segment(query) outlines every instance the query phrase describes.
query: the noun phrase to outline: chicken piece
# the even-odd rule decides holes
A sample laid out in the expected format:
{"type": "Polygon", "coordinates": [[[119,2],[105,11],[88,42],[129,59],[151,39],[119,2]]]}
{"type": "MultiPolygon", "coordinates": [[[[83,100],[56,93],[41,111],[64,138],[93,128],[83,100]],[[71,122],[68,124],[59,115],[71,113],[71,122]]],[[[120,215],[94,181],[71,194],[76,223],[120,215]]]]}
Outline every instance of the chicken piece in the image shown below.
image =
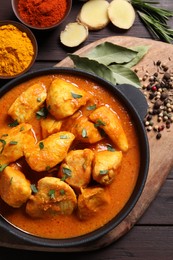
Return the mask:
{"type": "Polygon", "coordinates": [[[3,171],[0,176],[0,195],[3,201],[5,201],[8,205],[12,207],[17,208],[21,207],[29,198],[31,194],[32,191],[30,185],[30,181],[26,179],[25,175],[20,171],[13,168],[14,167],[8,166],[3,170],[3,171]]]}
{"type": "Polygon", "coordinates": [[[94,125],[93,122],[89,121],[87,117],[86,116],[82,116],[78,118],[73,125],[70,131],[75,135],[76,139],[86,143],[95,143],[103,139],[103,137],[99,131],[94,125]]]}
{"type": "Polygon", "coordinates": [[[85,187],[89,184],[91,177],[91,172],[92,162],[94,157],[94,153],[92,150],[85,148],[87,149],[81,150],[73,150],[68,153],[65,159],[61,165],[59,171],[58,176],[63,179],[71,186],[77,191],[81,191],[80,190],[81,187],[85,187]]]}
{"type": "Polygon", "coordinates": [[[26,213],[30,215],[31,217],[36,218],[41,218],[50,217],[53,215],[68,215],[72,214],[74,210],[77,206],[77,199],[75,194],[72,188],[66,183],[55,177],[44,177],[38,181],[37,190],[39,191],[34,195],[32,195],[27,203],[26,208],[26,213]]]}
{"type": "Polygon", "coordinates": [[[110,204],[110,199],[104,188],[100,187],[88,187],[90,188],[81,189],[81,193],[78,197],[78,207],[77,212],[80,219],[83,220],[91,218],[93,216],[103,209],[109,202],[110,204]]]}
{"type": "Polygon", "coordinates": [[[58,132],[59,131],[60,131],[62,123],[62,121],[58,121],[52,117],[50,116],[44,119],[42,119],[40,123],[41,123],[42,135],[43,139],[44,139],[50,135],[58,132]]]}
{"type": "Polygon", "coordinates": [[[117,170],[121,164],[122,158],[122,152],[120,151],[109,151],[103,150],[105,151],[100,151],[95,153],[95,156],[93,162],[93,170],[92,175],[94,180],[103,185],[107,185],[111,183],[113,180],[116,174],[117,170]]]}
{"type": "Polygon", "coordinates": [[[35,143],[36,141],[32,131],[32,126],[29,124],[23,123],[18,125],[7,130],[7,129],[2,132],[1,130],[0,147],[0,165],[7,164],[14,162],[20,158],[24,155],[24,150],[26,147],[31,145],[35,143]]]}
{"type": "Polygon", "coordinates": [[[38,171],[38,172],[47,170],[55,166],[61,162],[66,156],[69,148],[75,137],[72,133],[64,131],[63,131],[56,133],[49,136],[36,144],[36,145],[28,147],[25,149],[24,154],[26,160],[29,165],[33,170],[38,171]]]}
{"type": "Polygon", "coordinates": [[[84,106],[89,98],[89,97],[88,93],[81,89],[80,89],[76,86],[75,85],[60,78],[58,78],[53,81],[48,90],[47,99],[46,98],[47,107],[49,108],[49,112],[58,120],[59,120],[74,114],[83,104],[84,106]]]}
{"type": "Polygon", "coordinates": [[[105,106],[101,106],[91,113],[89,117],[91,121],[93,121],[94,122],[96,127],[101,127],[105,132],[112,140],[117,147],[121,150],[125,152],[128,150],[128,143],[126,135],[124,131],[120,120],[117,114],[112,111],[112,110],[105,106]]]}
{"type": "Polygon", "coordinates": [[[47,92],[45,86],[41,83],[37,83],[33,85],[32,85],[19,96],[14,102],[11,106],[8,111],[8,115],[10,115],[13,119],[18,121],[20,123],[27,122],[34,116],[36,111],[39,110],[39,109],[45,100],[47,96],[47,92]]]}

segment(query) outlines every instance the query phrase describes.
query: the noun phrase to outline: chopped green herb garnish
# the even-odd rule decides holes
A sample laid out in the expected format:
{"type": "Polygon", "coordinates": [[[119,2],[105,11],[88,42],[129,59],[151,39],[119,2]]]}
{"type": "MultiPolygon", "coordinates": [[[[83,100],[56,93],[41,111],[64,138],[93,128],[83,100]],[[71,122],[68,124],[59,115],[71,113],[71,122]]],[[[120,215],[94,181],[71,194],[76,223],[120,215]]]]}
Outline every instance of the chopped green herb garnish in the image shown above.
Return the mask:
{"type": "Polygon", "coordinates": [[[87,138],[88,136],[87,135],[87,131],[84,127],[84,129],[82,129],[82,136],[83,138],[87,138]]]}
{"type": "Polygon", "coordinates": [[[65,174],[69,176],[70,178],[71,174],[71,170],[68,168],[63,167],[62,172],[63,170],[63,174],[65,174]]]}
{"type": "Polygon", "coordinates": [[[6,144],[6,141],[4,139],[0,139],[1,144],[2,142],[2,147],[0,153],[2,153],[6,144]]]}
{"type": "Polygon", "coordinates": [[[72,171],[68,168],[63,167],[62,171],[64,175],[61,179],[63,181],[65,181],[68,177],[72,177],[71,176],[72,171]]]}
{"type": "Polygon", "coordinates": [[[39,111],[36,112],[36,115],[37,119],[46,118],[48,114],[48,109],[46,107],[42,107],[39,111]]]}
{"type": "Polygon", "coordinates": [[[98,128],[98,130],[101,136],[103,137],[107,136],[106,135],[105,131],[101,128],[98,128]]]}
{"type": "Polygon", "coordinates": [[[107,124],[102,121],[103,120],[98,119],[94,125],[96,128],[100,126],[105,126],[107,124]]]}
{"type": "Polygon", "coordinates": [[[48,194],[52,200],[53,199],[55,198],[55,191],[56,190],[52,189],[50,190],[49,190],[48,194]]]}
{"type": "Polygon", "coordinates": [[[86,110],[87,109],[89,111],[97,109],[96,108],[96,104],[90,106],[87,106],[86,110]]]}
{"type": "Polygon", "coordinates": [[[38,191],[38,189],[37,189],[35,184],[31,184],[30,186],[33,193],[37,193],[38,191]]]}
{"type": "Polygon", "coordinates": [[[1,172],[9,165],[7,164],[4,164],[0,165],[0,172],[1,172]]]}
{"type": "Polygon", "coordinates": [[[63,189],[60,190],[60,195],[65,195],[65,190],[63,189]]]}
{"type": "Polygon", "coordinates": [[[113,146],[109,144],[107,146],[107,150],[109,151],[113,151],[111,152],[115,151],[115,148],[111,147],[113,146]]]}
{"type": "Polygon", "coordinates": [[[15,145],[19,142],[15,141],[10,141],[9,144],[11,145],[15,145]]]}
{"type": "Polygon", "coordinates": [[[71,92],[72,97],[76,99],[82,98],[82,95],[71,92]]]}
{"type": "Polygon", "coordinates": [[[68,139],[68,135],[60,135],[60,139],[68,139]]]}
{"type": "Polygon", "coordinates": [[[14,177],[11,177],[10,182],[10,186],[12,184],[13,180],[14,177]]]}
{"type": "Polygon", "coordinates": [[[0,139],[0,141],[4,146],[6,143],[7,142],[3,139],[0,139]]]}
{"type": "Polygon", "coordinates": [[[39,145],[40,150],[42,150],[44,147],[44,143],[42,142],[40,142],[39,145]]]}
{"type": "Polygon", "coordinates": [[[100,170],[100,174],[103,175],[107,174],[108,172],[108,170],[100,170]]]}
{"type": "Polygon", "coordinates": [[[16,120],[14,120],[14,121],[8,124],[8,126],[13,127],[17,126],[18,124],[19,126],[19,122],[16,120]]]}
{"type": "Polygon", "coordinates": [[[4,134],[0,137],[7,137],[8,135],[9,134],[4,134]]]}

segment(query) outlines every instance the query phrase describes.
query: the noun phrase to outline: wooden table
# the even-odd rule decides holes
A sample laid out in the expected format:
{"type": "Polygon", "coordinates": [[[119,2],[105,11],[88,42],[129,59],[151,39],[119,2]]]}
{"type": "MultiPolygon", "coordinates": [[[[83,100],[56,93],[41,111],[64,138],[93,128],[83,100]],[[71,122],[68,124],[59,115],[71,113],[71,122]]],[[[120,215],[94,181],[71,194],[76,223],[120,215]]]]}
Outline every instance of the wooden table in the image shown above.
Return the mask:
{"type": "MultiPolygon", "coordinates": [[[[0,247],[0,259],[4,259],[16,256],[19,259],[30,259],[34,257],[47,257],[65,259],[65,257],[95,260],[108,259],[138,259],[153,259],[162,259],[164,260],[173,259],[173,179],[173,168],[156,197],[149,207],[140,219],[130,231],[113,244],[99,250],[88,252],[70,253],[46,252],[19,250],[11,248],[6,248],[0,247]]],[[[152,37],[148,31],[137,16],[135,22],[132,28],[127,31],[121,31],[110,25],[99,31],[90,32],[88,39],[81,45],[77,48],[70,49],[62,46],[59,41],[59,37],[60,31],[64,29],[65,25],[69,22],[75,21],[77,15],[82,4],[83,3],[76,0],[73,4],[71,12],[67,20],[56,29],[48,32],[41,32],[33,31],[38,42],[38,47],[39,47],[37,60],[31,70],[32,71],[42,68],[51,67],[55,65],[66,57],[68,52],[74,52],[87,45],[102,38],[113,36],[134,36],[136,37],[152,39],[152,37]]],[[[0,20],[17,20],[13,13],[10,0],[1,0],[0,9],[0,20]]],[[[162,0],[161,3],[163,7],[173,10],[173,0],[162,0]]],[[[0,87],[8,81],[0,80],[0,87]]],[[[171,19],[169,23],[173,29],[173,19],[171,19]]]]}

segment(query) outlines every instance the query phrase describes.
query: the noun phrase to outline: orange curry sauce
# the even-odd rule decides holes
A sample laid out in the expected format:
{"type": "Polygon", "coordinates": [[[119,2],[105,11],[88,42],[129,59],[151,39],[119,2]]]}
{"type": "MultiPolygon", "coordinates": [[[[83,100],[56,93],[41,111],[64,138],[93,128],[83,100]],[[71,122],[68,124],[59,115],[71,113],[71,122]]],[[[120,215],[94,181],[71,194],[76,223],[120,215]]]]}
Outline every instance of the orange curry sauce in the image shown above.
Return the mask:
{"type": "MultiPolygon", "coordinates": [[[[128,200],[134,188],[139,173],[140,159],[139,145],[137,136],[134,125],[125,109],[116,98],[111,95],[107,90],[96,83],[79,77],[66,75],[50,75],[46,76],[37,77],[15,87],[3,96],[0,100],[0,111],[2,111],[0,119],[0,128],[9,128],[8,123],[12,121],[10,117],[7,114],[8,109],[18,96],[31,85],[39,81],[43,82],[46,85],[47,89],[54,78],[61,77],[71,81],[81,88],[93,94],[95,100],[101,104],[106,104],[119,115],[129,143],[129,148],[127,152],[123,153],[123,159],[120,167],[113,182],[106,187],[106,191],[110,196],[110,203],[105,205],[105,206],[97,215],[85,220],[81,220],[76,216],[75,211],[71,216],[57,215],[47,219],[33,219],[25,213],[25,205],[18,209],[12,208],[0,199],[0,214],[11,223],[22,230],[23,230],[37,236],[56,239],[63,238],[70,238],[86,234],[99,228],[112,219],[115,215],[119,213],[128,200]]],[[[38,179],[44,177],[46,173],[34,172],[27,164],[23,157],[17,162],[20,166],[22,171],[31,182],[36,184],[38,179]]],[[[41,130],[39,120],[34,118],[29,123],[33,125],[34,130],[37,137],[38,141],[42,139],[41,134],[41,130]]],[[[112,143],[107,137],[105,139],[96,144],[87,144],[87,148],[102,150],[104,145],[112,143]]],[[[76,144],[79,150],[79,144],[76,144]]]]}

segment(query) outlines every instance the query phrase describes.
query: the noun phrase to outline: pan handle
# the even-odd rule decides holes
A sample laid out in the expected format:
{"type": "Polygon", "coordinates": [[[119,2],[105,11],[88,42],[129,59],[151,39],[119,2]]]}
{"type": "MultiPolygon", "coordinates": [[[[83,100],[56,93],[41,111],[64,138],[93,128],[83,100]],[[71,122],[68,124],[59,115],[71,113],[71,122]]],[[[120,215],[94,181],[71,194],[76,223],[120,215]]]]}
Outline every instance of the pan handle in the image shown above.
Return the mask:
{"type": "Polygon", "coordinates": [[[148,108],[148,104],[146,99],[144,95],[141,90],[131,85],[127,84],[120,84],[122,85],[117,85],[117,87],[122,93],[124,95],[128,98],[137,111],[141,118],[143,120],[147,113],[148,108]]]}

